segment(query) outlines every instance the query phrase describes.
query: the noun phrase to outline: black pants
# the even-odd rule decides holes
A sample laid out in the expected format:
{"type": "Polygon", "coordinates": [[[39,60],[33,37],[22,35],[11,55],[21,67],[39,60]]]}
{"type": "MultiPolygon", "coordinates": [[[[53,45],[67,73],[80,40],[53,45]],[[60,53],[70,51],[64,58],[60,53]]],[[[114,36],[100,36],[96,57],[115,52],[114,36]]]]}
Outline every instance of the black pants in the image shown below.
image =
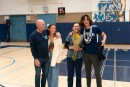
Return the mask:
{"type": "Polygon", "coordinates": [[[87,87],[91,87],[91,73],[92,65],[93,65],[95,72],[96,79],[97,85],[97,87],[102,87],[101,74],[100,73],[101,67],[100,62],[96,54],[94,55],[83,53],[84,63],[85,63],[86,75],[87,83],[87,87]]]}
{"type": "Polygon", "coordinates": [[[72,58],[67,58],[67,62],[68,76],[68,87],[73,87],[73,82],[74,70],[75,68],[76,74],[76,87],[82,87],[81,84],[81,73],[83,58],[79,59],[78,59],[75,61],[72,60],[72,58]]]}

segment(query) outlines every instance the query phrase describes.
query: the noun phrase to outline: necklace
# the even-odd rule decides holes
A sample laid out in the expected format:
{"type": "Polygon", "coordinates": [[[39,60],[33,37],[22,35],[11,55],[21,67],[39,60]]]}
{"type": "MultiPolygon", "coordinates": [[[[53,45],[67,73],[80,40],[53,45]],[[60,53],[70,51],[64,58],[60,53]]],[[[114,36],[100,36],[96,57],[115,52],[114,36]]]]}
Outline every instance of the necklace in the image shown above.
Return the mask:
{"type": "Polygon", "coordinates": [[[85,43],[88,44],[91,42],[92,36],[92,27],[91,25],[90,30],[87,34],[85,31],[85,27],[84,30],[84,34],[83,32],[85,43]]]}

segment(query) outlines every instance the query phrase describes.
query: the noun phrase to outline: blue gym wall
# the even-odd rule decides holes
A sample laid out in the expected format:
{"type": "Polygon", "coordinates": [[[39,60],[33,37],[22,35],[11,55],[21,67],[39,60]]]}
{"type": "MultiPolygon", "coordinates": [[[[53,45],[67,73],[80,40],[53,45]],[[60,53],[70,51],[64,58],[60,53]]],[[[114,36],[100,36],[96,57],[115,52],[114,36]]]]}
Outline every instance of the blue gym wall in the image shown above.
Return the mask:
{"type": "Polygon", "coordinates": [[[103,22],[101,23],[95,23],[98,27],[102,29],[107,35],[107,38],[106,43],[115,44],[130,44],[130,40],[129,36],[130,30],[130,22],[103,22]]]}
{"type": "Polygon", "coordinates": [[[58,32],[60,32],[61,33],[62,41],[65,42],[66,38],[70,31],[71,32],[72,31],[73,23],[56,23],[57,31],[58,32]]]}
{"type": "Polygon", "coordinates": [[[13,41],[27,41],[26,28],[26,15],[17,15],[19,16],[15,15],[17,16],[10,16],[10,23],[11,21],[10,30],[10,40],[13,41]]]}
{"type": "Polygon", "coordinates": [[[0,24],[0,42],[3,42],[7,40],[8,36],[9,29],[8,31],[8,25],[6,24],[0,24]]]}
{"type": "MultiPolygon", "coordinates": [[[[130,40],[129,36],[130,30],[130,22],[99,22],[97,23],[93,23],[96,25],[100,28],[107,34],[107,38],[106,43],[113,44],[130,44],[130,40]]],[[[58,23],[56,24],[57,26],[57,32],[58,30],[61,34],[63,39],[63,42],[65,42],[65,39],[69,32],[72,31],[72,27],[73,23],[58,23]]]]}
{"type": "MultiPolygon", "coordinates": [[[[106,43],[113,44],[130,44],[130,40],[129,36],[130,30],[130,22],[98,22],[93,24],[97,25],[100,28],[107,34],[107,38],[106,43]]],[[[35,23],[26,23],[26,16],[24,15],[20,16],[11,16],[10,19],[11,19],[10,34],[11,41],[29,41],[30,36],[33,31],[37,29],[36,28],[35,23]]],[[[73,23],[60,23],[56,23],[56,19],[56,14],[39,14],[38,16],[37,14],[37,19],[44,19],[46,23],[46,30],[47,28],[47,24],[54,23],[55,25],[55,22],[57,27],[57,31],[60,32],[64,43],[65,41],[65,40],[69,32],[73,30],[72,29],[73,23]]],[[[9,29],[7,24],[0,24],[0,41],[7,41],[9,29]]]]}

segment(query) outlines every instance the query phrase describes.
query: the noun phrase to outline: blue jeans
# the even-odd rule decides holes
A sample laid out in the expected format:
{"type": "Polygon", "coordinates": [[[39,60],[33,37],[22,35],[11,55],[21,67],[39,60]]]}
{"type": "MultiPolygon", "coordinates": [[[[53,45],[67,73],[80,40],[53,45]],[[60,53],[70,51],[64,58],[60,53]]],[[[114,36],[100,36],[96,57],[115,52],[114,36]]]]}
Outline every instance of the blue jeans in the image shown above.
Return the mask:
{"type": "Polygon", "coordinates": [[[44,62],[46,61],[43,61],[43,59],[39,59],[41,66],[39,67],[35,66],[35,87],[40,87],[40,81],[41,83],[41,87],[45,87],[46,83],[46,79],[48,75],[49,66],[49,62],[48,61],[44,62]],[[40,79],[41,73],[41,69],[42,71],[42,79],[41,77],[40,79]],[[41,79],[41,81],[39,80],[41,79]]]}
{"type": "Polygon", "coordinates": [[[73,82],[74,70],[75,68],[76,74],[76,87],[82,87],[81,84],[81,72],[82,66],[83,58],[78,59],[74,61],[72,60],[73,59],[68,57],[67,59],[67,63],[68,77],[68,87],[73,87],[73,82]]]}
{"type": "Polygon", "coordinates": [[[48,87],[58,87],[58,82],[59,68],[59,64],[57,64],[53,67],[51,67],[51,66],[52,52],[51,54],[50,52],[50,61],[49,59],[50,63],[49,66],[48,79],[48,87]]]}
{"type": "Polygon", "coordinates": [[[54,67],[49,66],[51,67],[49,67],[48,80],[48,87],[58,87],[58,82],[59,68],[59,64],[55,64],[57,65],[54,67]]]}

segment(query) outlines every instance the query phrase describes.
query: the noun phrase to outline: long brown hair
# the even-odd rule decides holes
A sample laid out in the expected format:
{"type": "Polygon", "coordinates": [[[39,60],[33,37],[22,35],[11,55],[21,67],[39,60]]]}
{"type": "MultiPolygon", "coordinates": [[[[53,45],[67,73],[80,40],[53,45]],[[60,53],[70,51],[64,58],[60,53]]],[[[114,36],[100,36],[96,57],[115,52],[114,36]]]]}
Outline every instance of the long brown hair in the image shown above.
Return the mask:
{"type": "MultiPolygon", "coordinates": [[[[48,29],[50,29],[52,27],[50,26],[55,26],[56,28],[56,25],[54,24],[50,24],[48,27],[48,29]]],[[[54,37],[56,37],[56,31],[54,34],[54,37]]],[[[48,30],[48,33],[50,36],[50,31],[48,30]]]]}
{"type": "Polygon", "coordinates": [[[85,27],[84,23],[82,22],[86,19],[84,18],[87,17],[88,22],[89,20],[90,26],[94,23],[93,22],[89,15],[86,14],[82,16],[80,20],[80,25],[81,27],[85,27]]]}
{"type": "MultiPolygon", "coordinates": [[[[54,48],[54,42],[50,42],[49,46],[49,50],[55,49],[54,48]]],[[[57,27],[56,26],[55,24],[50,24],[48,27],[48,29],[49,29],[53,26],[57,27]]],[[[56,31],[54,34],[54,37],[56,37],[56,31]]],[[[48,34],[50,35],[50,31],[48,30],[48,34]]]]}

